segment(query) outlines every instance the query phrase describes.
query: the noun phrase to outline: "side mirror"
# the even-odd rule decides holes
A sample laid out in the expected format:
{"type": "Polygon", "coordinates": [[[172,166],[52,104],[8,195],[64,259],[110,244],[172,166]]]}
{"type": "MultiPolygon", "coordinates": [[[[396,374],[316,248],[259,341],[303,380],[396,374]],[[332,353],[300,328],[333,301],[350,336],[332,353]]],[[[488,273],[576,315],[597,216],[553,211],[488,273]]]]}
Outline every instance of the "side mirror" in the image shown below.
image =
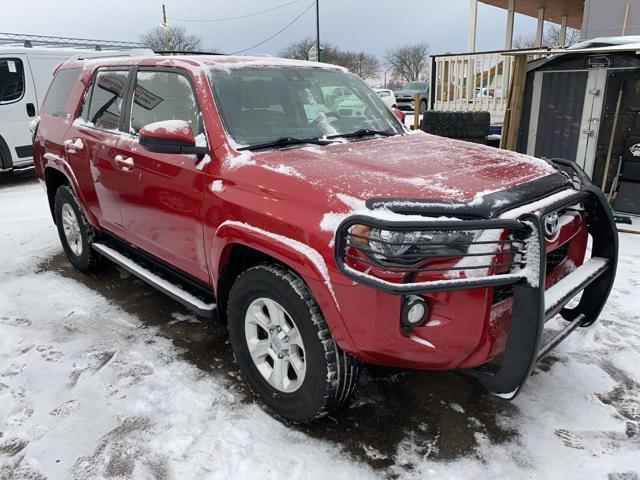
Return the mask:
{"type": "Polygon", "coordinates": [[[140,145],[150,152],[161,153],[188,154],[196,154],[199,158],[209,153],[208,147],[200,147],[195,145],[195,138],[191,127],[186,121],[180,120],[167,120],[148,124],[139,130],[139,141],[140,145]]]}
{"type": "Polygon", "coordinates": [[[393,107],[391,110],[398,120],[404,125],[406,114],[397,108],[393,107]]]}

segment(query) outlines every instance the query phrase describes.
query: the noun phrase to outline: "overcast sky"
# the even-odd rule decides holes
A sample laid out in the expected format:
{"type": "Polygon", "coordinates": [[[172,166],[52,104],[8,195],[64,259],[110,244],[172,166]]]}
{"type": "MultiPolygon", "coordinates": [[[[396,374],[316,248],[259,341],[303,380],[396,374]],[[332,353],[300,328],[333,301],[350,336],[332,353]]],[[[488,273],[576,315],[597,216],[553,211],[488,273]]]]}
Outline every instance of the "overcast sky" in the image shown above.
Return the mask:
{"type": "MultiPolygon", "coordinates": [[[[159,25],[161,21],[161,5],[165,2],[170,24],[185,26],[190,32],[201,36],[205,47],[213,47],[225,52],[234,52],[258,43],[277,32],[308,7],[313,1],[301,0],[280,9],[248,18],[222,22],[195,22],[176,19],[217,19],[243,15],[283,4],[293,0],[163,0],[111,0],[97,1],[75,0],[4,0],[0,17],[0,32],[23,33],[137,41],[140,33],[159,25]]],[[[396,1],[368,0],[320,0],[321,38],[346,49],[364,50],[382,57],[387,49],[405,44],[425,41],[429,43],[431,53],[457,52],[466,50],[469,0],[410,0],[396,1]]],[[[503,48],[504,44],[506,14],[504,10],[480,4],[478,20],[478,49],[490,50],[503,48]]],[[[293,41],[315,36],[315,9],[311,8],[293,25],[272,40],[248,53],[276,53],[293,41]]],[[[517,14],[515,32],[530,35],[535,29],[535,20],[517,14]]]]}

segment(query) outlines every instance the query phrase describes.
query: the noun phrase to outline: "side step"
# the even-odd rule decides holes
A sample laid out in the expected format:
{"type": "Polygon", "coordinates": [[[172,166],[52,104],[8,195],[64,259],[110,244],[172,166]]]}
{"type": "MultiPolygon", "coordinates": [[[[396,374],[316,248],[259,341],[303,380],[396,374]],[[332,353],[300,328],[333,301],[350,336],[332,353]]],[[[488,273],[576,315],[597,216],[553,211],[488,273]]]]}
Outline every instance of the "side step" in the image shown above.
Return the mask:
{"type": "Polygon", "coordinates": [[[107,258],[153,287],[157,289],[200,316],[207,318],[213,318],[215,315],[216,304],[213,300],[213,296],[211,293],[211,298],[205,298],[202,292],[188,291],[193,289],[189,289],[179,281],[175,282],[168,279],[166,274],[161,275],[151,270],[152,266],[146,266],[150,262],[138,261],[132,254],[125,253],[103,243],[93,243],[93,248],[103,256],[107,258]]]}

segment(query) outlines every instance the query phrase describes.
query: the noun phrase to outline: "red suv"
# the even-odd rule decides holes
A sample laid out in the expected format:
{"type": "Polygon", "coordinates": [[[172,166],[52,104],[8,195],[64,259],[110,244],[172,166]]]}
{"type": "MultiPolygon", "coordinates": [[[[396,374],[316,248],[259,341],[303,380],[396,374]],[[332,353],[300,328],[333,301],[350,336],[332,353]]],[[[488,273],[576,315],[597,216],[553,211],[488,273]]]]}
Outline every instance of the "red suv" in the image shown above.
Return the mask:
{"type": "Polygon", "coordinates": [[[617,233],[603,195],[574,163],[561,160],[547,162],[508,151],[407,131],[373,91],[354,75],[337,66],[265,57],[190,56],[72,60],[59,67],[47,94],[34,139],[34,155],[66,256],[82,272],[97,268],[106,257],[204,317],[216,316],[227,322],[234,354],[248,384],[273,412],[294,422],[312,421],[347,400],[355,388],[362,364],[468,372],[495,394],[513,398],[539,359],[577,327],[587,327],[596,320],[611,289],[617,264],[617,233]],[[565,327],[543,345],[541,340],[545,321],[559,313],[566,321],[565,327]],[[589,236],[592,242],[590,259],[584,260],[589,236]],[[565,304],[582,293],[569,309],[565,304]],[[336,99],[334,91],[349,92],[336,99]]]}

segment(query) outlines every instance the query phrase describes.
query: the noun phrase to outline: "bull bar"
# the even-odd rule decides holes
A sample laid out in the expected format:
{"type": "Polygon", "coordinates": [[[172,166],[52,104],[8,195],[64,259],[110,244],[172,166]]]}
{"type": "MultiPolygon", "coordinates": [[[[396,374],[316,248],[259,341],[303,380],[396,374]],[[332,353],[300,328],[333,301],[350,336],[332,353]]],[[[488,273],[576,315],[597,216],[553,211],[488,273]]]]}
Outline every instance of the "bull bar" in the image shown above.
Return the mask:
{"type": "MultiPolygon", "coordinates": [[[[589,327],[596,321],[606,302],[614,281],[618,258],[618,234],[610,208],[601,190],[592,184],[587,175],[573,162],[555,158],[552,163],[566,175],[574,190],[559,200],[522,214],[515,219],[501,218],[457,220],[441,220],[436,217],[450,215],[449,209],[431,211],[426,220],[385,220],[365,215],[354,215],[345,219],[336,230],[335,259],[341,272],[355,281],[393,294],[404,295],[510,285],[513,290],[512,319],[500,365],[494,366],[485,365],[465,372],[472,374],[492,393],[507,399],[514,399],[530,375],[537,362],[579,327],[589,327]],[[416,271],[399,268],[400,273],[406,273],[402,282],[392,282],[358,270],[349,265],[349,247],[353,246],[351,228],[355,225],[365,225],[371,228],[398,231],[458,231],[504,229],[512,233],[509,248],[515,258],[519,258],[526,268],[516,262],[508,264],[509,271],[479,277],[446,279],[433,281],[414,282],[416,271]],[[545,291],[546,264],[545,241],[543,222],[547,215],[578,204],[583,205],[587,229],[592,238],[591,258],[545,291]],[[568,323],[543,345],[542,339],[545,321],[558,314],[568,323]],[[567,303],[583,291],[576,306],[568,308],[567,303]]],[[[373,259],[372,267],[385,268],[373,259]]]]}

